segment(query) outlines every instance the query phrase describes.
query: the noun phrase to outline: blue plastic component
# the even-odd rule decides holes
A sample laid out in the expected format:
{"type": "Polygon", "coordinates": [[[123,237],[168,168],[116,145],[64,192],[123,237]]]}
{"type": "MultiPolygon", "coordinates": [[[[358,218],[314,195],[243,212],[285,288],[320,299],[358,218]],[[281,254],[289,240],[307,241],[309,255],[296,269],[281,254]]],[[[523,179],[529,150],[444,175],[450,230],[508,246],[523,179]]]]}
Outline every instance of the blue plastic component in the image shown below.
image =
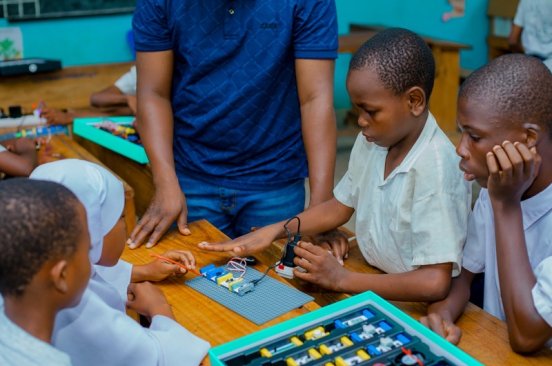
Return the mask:
{"type": "Polygon", "coordinates": [[[406,344],[410,342],[411,340],[403,334],[401,333],[396,336],[396,340],[400,341],[402,344],[406,344]]]}
{"type": "Polygon", "coordinates": [[[369,319],[375,316],[373,313],[366,309],[365,308],[362,312],[363,315],[368,319],[369,319]]]}
{"type": "Polygon", "coordinates": [[[215,268],[216,268],[214,264],[210,264],[208,265],[203,267],[199,270],[201,274],[205,274],[205,273],[210,271],[215,268]]]}
{"type": "Polygon", "coordinates": [[[341,329],[346,328],[346,327],[341,320],[338,319],[334,321],[334,323],[335,327],[341,329]]]}
{"type": "Polygon", "coordinates": [[[368,353],[372,356],[377,356],[381,354],[381,353],[375,346],[371,345],[370,344],[367,348],[368,353]]]}
{"type": "Polygon", "coordinates": [[[392,328],[387,322],[383,321],[381,321],[378,325],[378,327],[382,328],[385,332],[386,332],[392,329],[392,328]]]}
{"type": "Polygon", "coordinates": [[[350,338],[356,343],[361,342],[364,340],[355,332],[354,332],[350,334],[350,338]]]}

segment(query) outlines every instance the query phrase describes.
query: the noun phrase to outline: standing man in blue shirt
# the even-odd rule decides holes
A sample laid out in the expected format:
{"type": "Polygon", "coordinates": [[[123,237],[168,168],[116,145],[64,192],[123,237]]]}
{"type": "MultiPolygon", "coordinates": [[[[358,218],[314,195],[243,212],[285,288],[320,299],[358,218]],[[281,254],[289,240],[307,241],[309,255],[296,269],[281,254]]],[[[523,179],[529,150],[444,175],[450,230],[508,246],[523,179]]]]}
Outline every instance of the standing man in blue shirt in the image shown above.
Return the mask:
{"type": "Polygon", "coordinates": [[[293,216],[304,209],[304,179],[308,174],[310,183],[310,205],[316,205],[332,197],[336,144],[336,127],[333,106],[333,82],[334,60],[337,56],[337,20],[334,0],[180,0],[138,0],[133,21],[138,69],[138,127],[151,164],[156,191],[147,211],[131,235],[129,246],[134,249],[144,243],[152,248],[176,219],[180,233],[189,234],[187,222],[205,218],[231,237],[242,235],[256,226],[262,226],[293,216]]]}

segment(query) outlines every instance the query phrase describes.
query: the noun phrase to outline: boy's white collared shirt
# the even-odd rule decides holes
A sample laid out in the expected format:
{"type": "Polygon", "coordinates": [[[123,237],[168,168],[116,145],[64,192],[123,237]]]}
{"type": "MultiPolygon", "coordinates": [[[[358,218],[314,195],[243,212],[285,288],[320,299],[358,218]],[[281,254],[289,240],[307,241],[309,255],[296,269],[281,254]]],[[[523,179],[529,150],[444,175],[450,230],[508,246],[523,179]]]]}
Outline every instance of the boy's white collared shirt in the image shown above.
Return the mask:
{"type": "MultiPolygon", "coordinates": [[[[552,223],[552,185],[549,185],[545,190],[534,196],[521,202],[522,210],[524,231],[528,256],[537,281],[532,290],[533,301],[538,312],[547,323],[552,327],[552,237],[551,233],[552,223]]],[[[485,272],[484,299],[484,310],[505,321],[505,316],[501,296],[497,265],[494,217],[487,189],[482,189],[469,221],[468,236],[464,252],[463,267],[474,273],[485,272]]],[[[548,344],[552,347],[552,338],[548,344]]]]}
{"type": "Polygon", "coordinates": [[[0,303],[0,365],[43,366],[69,366],[71,363],[69,356],[51,345],[31,335],[10,320],[5,314],[4,307],[0,303]]]}
{"type": "Polygon", "coordinates": [[[400,165],[384,179],[384,172],[387,149],[366,141],[362,134],[358,136],[351,154],[348,171],[336,187],[333,193],[338,201],[356,210],[356,234],[360,249],[368,263],[388,273],[397,273],[411,271],[422,265],[452,262],[454,276],[459,274],[462,249],[466,237],[467,221],[471,199],[471,187],[464,179],[458,166],[459,160],[450,141],[437,125],[433,116],[430,113],[423,130],[415,144],[400,165]]]}

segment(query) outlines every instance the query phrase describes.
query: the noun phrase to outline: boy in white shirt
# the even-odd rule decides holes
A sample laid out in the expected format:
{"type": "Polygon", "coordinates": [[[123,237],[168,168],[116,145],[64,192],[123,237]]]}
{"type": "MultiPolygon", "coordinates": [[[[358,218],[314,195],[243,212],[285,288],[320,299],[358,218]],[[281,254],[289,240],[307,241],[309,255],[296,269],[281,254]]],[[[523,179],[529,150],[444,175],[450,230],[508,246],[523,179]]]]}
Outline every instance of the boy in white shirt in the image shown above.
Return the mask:
{"type": "Polygon", "coordinates": [[[462,159],[460,166],[467,180],[475,180],[483,187],[469,222],[467,243],[465,247],[462,273],[453,283],[450,293],[446,299],[430,305],[427,316],[421,321],[455,344],[459,341],[462,332],[453,323],[462,313],[470,294],[470,285],[475,273],[485,272],[484,309],[507,323],[511,347],[514,351],[524,353],[536,351],[552,340],[552,237],[550,233],[552,220],[552,75],[538,59],[519,54],[502,56],[474,73],[465,81],[459,94],[458,111],[458,123],[463,132],[457,151],[462,159]]]}
{"type": "MultiPolygon", "coordinates": [[[[295,249],[295,263],[307,272],[295,270],[294,276],[333,290],[343,292],[360,292],[371,290],[390,300],[432,301],[446,297],[452,277],[459,274],[462,248],[466,235],[470,196],[470,189],[457,170],[458,159],[455,155],[453,145],[439,128],[427,105],[433,87],[435,68],[432,52],[419,36],[405,29],[388,29],[377,34],[362,46],[352,59],[347,79],[347,87],[352,101],[359,112],[358,124],[362,129],[353,147],[348,171],[334,191],[335,198],[307,210],[300,215],[302,234],[315,234],[343,225],[356,210],[357,241],[367,262],[389,273],[380,275],[351,272],[340,265],[347,252],[341,245],[333,245],[330,252],[326,248],[302,241],[295,249]]],[[[212,250],[230,250],[237,256],[265,249],[275,238],[283,235],[281,222],[263,228],[230,242],[218,244],[200,243],[201,248],[212,250]]]]}
{"type": "Polygon", "coordinates": [[[0,301],[0,365],[30,365],[62,366],[71,364],[69,357],[64,353],[56,349],[50,344],[56,313],[60,310],[78,304],[89,280],[91,267],[88,258],[90,242],[87,226],[85,209],[75,196],[67,189],[56,183],[16,178],[0,183],[0,292],[3,297],[0,301]]]}
{"type": "Polygon", "coordinates": [[[552,71],[552,1],[548,0],[520,0],[508,40],[510,45],[513,50],[519,50],[529,55],[537,57],[543,61],[550,71],[552,71]]]}

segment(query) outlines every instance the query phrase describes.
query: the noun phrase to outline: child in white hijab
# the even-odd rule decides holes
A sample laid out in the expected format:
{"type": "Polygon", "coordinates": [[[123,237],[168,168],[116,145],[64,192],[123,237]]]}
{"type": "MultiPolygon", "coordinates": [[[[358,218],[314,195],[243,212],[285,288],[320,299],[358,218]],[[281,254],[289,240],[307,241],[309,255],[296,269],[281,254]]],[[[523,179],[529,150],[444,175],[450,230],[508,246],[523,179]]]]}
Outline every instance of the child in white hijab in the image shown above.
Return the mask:
{"type": "MultiPolygon", "coordinates": [[[[122,217],[124,202],[124,195],[122,183],[105,169],[93,163],[74,159],[66,159],[39,166],[31,175],[31,179],[51,180],[65,185],[80,199],[86,209],[91,241],[90,260],[94,264],[90,283],[78,307],[62,311],[57,316],[52,340],[54,345],[70,355],[74,365],[198,365],[210,347],[208,343],[190,333],[176,322],[169,305],[159,289],[147,282],[129,285],[130,281],[160,280],[180,271],[180,267],[159,261],[151,262],[146,270],[143,266],[134,266],[119,259],[126,242],[124,221],[122,217]],[[139,313],[152,318],[150,328],[144,328],[126,314],[126,305],[139,313]],[[127,303],[127,291],[131,293],[130,299],[127,303]]],[[[169,251],[163,255],[182,262],[191,269],[195,265],[191,253],[183,251],[169,251]]]]}

